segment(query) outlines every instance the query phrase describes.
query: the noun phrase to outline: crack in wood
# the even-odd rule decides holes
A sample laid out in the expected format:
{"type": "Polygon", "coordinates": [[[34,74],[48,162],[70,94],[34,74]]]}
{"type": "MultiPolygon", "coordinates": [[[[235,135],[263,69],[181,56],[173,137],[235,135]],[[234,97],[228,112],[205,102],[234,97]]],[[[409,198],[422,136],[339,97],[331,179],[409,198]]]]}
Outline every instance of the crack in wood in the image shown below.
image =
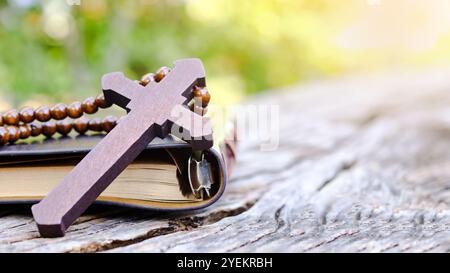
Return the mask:
{"type": "Polygon", "coordinates": [[[240,245],[229,250],[228,251],[230,252],[235,251],[240,248],[244,247],[247,245],[255,243],[261,240],[278,232],[281,228],[285,226],[285,222],[282,218],[281,220],[280,217],[282,211],[285,207],[285,204],[284,204],[278,208],[275,213],[274,218],[276,223],[276,227],[273,231],[262,235],[250,241],[248,241],[240,245]]]}
{"type": "Polygon", "coordinates": [[[71,249],[65,252],[80,252],[84,253],[105,251],[127,246],[141,242],[151,238],[168,234],[196,229],[202,226],[215,223],[227,217],[230,217],[238,215],[250,209],[258,200],[246,203],[245,205],[231,210],[226,210],[220,211],[204,216],[194,216],[170,220],[168,222],[169,226],[151,230],[146,233],[134,238],[125,240],[112,240],[111,242],[103,243],[92,243],[77,249],[71,249]]]}
{"type": "Polygon", "coordinates": [[[350,170],[351,169],[355,166],[357,161],[355,160],[351,160],[353,161],[347,161],[343,162],[343,163],[330,178],[326,179],[317,189],[317,193],[318,192],[322,191],[325,187],[334,181],[341,175],[345,172],[350,170]]]}
{"type": "Polygon", "coordinates": [[[340,233],[336,235],[329,239],[321,241],[313,246],[310,247],[303,250],[305,252],[309,252],[322,246],[326,244],[330,244],[330,243],[334,242],[339,239],[347,236],[351,236],[359,232],[360,231],[356,231],[354,232],[346,232],[340,233]]]}

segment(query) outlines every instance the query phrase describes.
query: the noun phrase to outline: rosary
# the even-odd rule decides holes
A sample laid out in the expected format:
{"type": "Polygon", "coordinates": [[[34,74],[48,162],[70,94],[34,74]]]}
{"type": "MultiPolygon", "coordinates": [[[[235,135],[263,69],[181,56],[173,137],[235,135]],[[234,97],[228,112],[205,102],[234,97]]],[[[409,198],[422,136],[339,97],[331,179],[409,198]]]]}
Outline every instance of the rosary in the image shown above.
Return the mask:
{"type": "Polygon", "coordinates": [[[162,67],[154,73],[145,74],[139,81],[127,79],[121,71],[103,75],[101,82],[103,93],[95,98],[91,97],[81,102],[75,102],[67,106],[60,103],[51,108],[43,106],[35,110],[29,107],[19,110],[9,110],[0,116],[0,144],[14,143],[18,140],[41,135],[51,137],[57,132],[63,136],[69,134],[73,128],[79,135],[90,131],[107,133],[100,141],[64,178],[46,197],[32,207],[32,212],[40,233],[43,237],[53,237],[64,236],[66,230],[97,198],[114,180],[148,145],[156,137],[164,138],[170,134],[177,136],[189,144],[197,167],[202,167],[204,162],[203,153],[213,146],[212,126],[209,118],[204,116],[211,97],[206,87],[205,72],[202,63],[198,58],[176,60],[173,69],[162,67]],[[119,119],[109,116],[102,120],[98,118],[87,120],[82,115],[96,113],[98,109],[111,107],[114,103],[128,112],[119,119]]]}
{"type": "MultiPolygon", "coordinates": [[[[49,138],[58,133],[63,136],[67,135],[73,130],[82,135],[88,131],[97,132],[110,132],[124,117],[118,118],[114,116],[108,116],[102,119],[100,118],[86,119],[82,114],[93,114],[97,112],[99,108],[103,109],[111,107],[113,105],[106,102],[104,95],[101,94],[96,97],[90,97],[85,99],[82,103],[78,101],[74,102],[67,106],[61,102],[52,107],[42,106],[36,109],[29,107],[25,107],[20,110],[12,109],[0,115],[0,146],[14,143],[20,139],[25,139],[42,135],[49,138]],[[66,118],[69,116],[72,120],[66,118]]],[[[210,99],[210,95],[206,87],[194,86],[192,89],[194,99],[189,105],[190,109],[196,113],[203,116],[206,112],[210,99]]],[[[154,73],[145,74],[138,82],[140,85],[145,86],[152,82],[158,83],[166,77],[171,71],[169,67],[161,67],[154,73]]]]}

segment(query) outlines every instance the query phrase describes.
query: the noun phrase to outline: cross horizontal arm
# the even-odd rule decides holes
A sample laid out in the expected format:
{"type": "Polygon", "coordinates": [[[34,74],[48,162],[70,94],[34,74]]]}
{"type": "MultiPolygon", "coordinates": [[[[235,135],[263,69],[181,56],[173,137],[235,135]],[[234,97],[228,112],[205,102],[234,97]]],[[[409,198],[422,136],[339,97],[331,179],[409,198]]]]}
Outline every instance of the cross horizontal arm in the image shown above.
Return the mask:
{"type": "Polygon", "coordinates": [[[125,109],[130,110],[127,106],[130,101],[137,99],[138,95],[143,92],[145,88],[137,83],[125,77],[122,72],[114,72],[106,74],[102,78],[102,85],[103,91],[106,101],[113,103],[125,109]]]}

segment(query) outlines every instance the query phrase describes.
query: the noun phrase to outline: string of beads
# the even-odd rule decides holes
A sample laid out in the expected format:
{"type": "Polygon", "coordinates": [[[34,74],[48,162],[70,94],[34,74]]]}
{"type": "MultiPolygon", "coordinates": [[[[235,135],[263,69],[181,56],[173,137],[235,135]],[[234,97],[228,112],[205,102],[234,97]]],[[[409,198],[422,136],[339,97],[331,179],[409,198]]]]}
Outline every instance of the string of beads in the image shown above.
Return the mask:
{"type": "MultiPolygon", "coordinates": [[[[9,110],[0,115],[0,145],[10,144],[14,143],[20,139],[25,139],[42,135],[48,138],[58,133],[63,136],[67,135],[73,130],[80,134],[84,134],[89,131],[96,132],[110,132],[117,124],[122,119],[112,116],[108,116],[102,119],[97,117],[90,119],[83,116],[86,114],[95,114],[100,109],[105,109],[111,107],[106,101],[102,93],[96,97],[88,97],[82,102],[76,101],[68,105],[61,103],[56,104],[52,107],[42,106],[36,109],[29,107],[25,107],[20,110],[14,109],[9,110]]],[[[198,114],[205,115],[210,99],[210,95],[206,87],[202,87],[194,86],[192,91],[195,100],[189,104],[190,109],[198,114]]],[[[145,86],[151,82],[159,82],[170,72],[170,68],[166,67],[162,67],[154,73],[149,73],[145,75],[138,81],[141,85],[145,86]]]]}

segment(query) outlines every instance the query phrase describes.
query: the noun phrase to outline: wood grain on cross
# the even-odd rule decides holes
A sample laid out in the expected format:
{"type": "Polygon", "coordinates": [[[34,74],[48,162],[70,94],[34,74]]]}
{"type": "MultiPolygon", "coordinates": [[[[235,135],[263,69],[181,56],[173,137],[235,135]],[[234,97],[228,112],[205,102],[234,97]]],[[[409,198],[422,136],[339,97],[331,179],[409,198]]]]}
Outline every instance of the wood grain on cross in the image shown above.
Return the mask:
{"type": "Polygon", "coordinates": [[[38,204],[32,207],[33,215],[41,235],[45,237],[56,237],[63,236],[66,230],[108,186],[140,153],[154,137],[165,137],[171,132],[172,126],[176,125],[184,129],[183,136],[189,136],[185,140],[191,143],[193,149],[206,149],[212,147],[212,131],[209,119],[196,114],[188,109],[186,105],[193,97],[191,90],[194,85],[205,86],[205,73],[201,61],[197,59],[184,59],[176,62],[173,70],[160,83],[152,82],[144,87],[126,77],[118,72],[105,75],[102,80],[102,86],[106,101],[115,104],[127,110],[128,114],[63,180],[52,192],[38,204]]]}

